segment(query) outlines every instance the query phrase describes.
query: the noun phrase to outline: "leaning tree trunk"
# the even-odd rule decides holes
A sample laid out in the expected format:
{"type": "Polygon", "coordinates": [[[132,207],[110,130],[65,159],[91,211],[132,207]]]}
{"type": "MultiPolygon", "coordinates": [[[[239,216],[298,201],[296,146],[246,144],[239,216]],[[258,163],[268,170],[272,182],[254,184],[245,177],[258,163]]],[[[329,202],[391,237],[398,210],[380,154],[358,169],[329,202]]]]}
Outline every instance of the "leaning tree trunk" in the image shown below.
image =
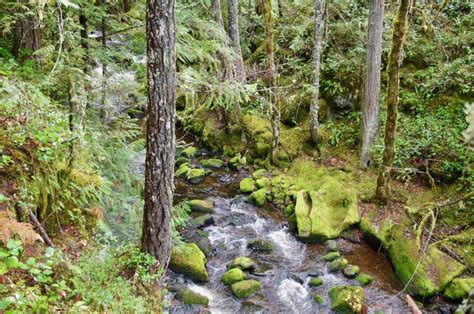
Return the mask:
{"type": "Polygon", "coordinates": [[[368,167],[372,158],[370,153],[377,136],[378,132],[380,84],[381,80],[381,65],[382,43],[384,8],[384,0],[371,0],[369,15],[369,20],[366,65],[366,72],[364,104],[363,113],[362,136],[362,141],[360,167],[364,169],[368,167]]]}
{"type": "Polygon", "coordinates": [[[212,20],[218,24],[221,29],[225,28],[224,27],[223,19],[222,14],[221,4],[221,0],[212,0],[211,3],[211,16],[212,20]]]}
{"type": "Polygon", "coordinates": [[[277,85],[277,73],[274,58],[274,51],[273,47],[274,41],[274,23],[272,11],[272,0],[263,0],[263,11],[265,23],[266,45],[266,50],[267,64],[269,76],[268,83],[270,98],[270,107],[272,131],[272,143],[270,151],[270,159],[273,164],[277,163],[277,158],[276,154],[280,140],[280,113],[277,107],[277,93],[276,89],[277,85]]]}
{"type": "Polygon", "coordinates": [[[16,21],[14,28],[14,33],[13,54],[18,58],[25,49],[30,53],[33,53],[37,50],[41,48],[40,21],[36,9],[27,7],[30,6],[26,0],[19,1],[23,4],[22,8],[29,8],[23,13],[29,12],[32,14],[26,14],[22,17],[16,21]]]}
{"type": "Polygon", "coordinates": [[[145,180],[143,228],[141,242],[143,250],[154,256],[165,270],[168,265],[171,248],[171,225],[174,184],[175,128],[176,80],[175,22],[175,0],[147,0],[147,69],[148,91],[147,146],[145,170],[145,180]]]}
{"type": "Polygon", "coordinates": [[[399,72],[403,54],[403,47],[408,26],[409,14],[411,10],[412,0],[401,0],[397,14],[393,24],[393,30],[392,45],[388,60],[388,66],[387,70],[388,74],[387,89],[387,117],[386,122],[384,143],[383,162],[380,168],[378,179],[377,181],[376,196],[381,201],[385,202],[389,200],[391,195],[390,184],[390,174],[395,155],[395,141],[397,125],[399,89],[399,72]]]}
{"type": "Polygon", "coordinates": [[[239,24],[238,19],[238,0],[228,0],[228,32],[236,57],[234,61],[234,68],[235,76],[236,80],[240,82],[244,82],[245,78],[244,65],[241,51],[240,40],[239,24]]]}
{"type": "Polygon", "coordinates": [[[313,88],[312,99],[310,109],[310,126],[311,138],[314,143],[318,143],[318,132],[319,124],[318,120],[319,116],[320,74],[320,67],[322,51],[323,31],[324,22],[325,0],[315,0],[315,25],[314,36],[313,61],[313,69],[312,74],[313,88]]]}

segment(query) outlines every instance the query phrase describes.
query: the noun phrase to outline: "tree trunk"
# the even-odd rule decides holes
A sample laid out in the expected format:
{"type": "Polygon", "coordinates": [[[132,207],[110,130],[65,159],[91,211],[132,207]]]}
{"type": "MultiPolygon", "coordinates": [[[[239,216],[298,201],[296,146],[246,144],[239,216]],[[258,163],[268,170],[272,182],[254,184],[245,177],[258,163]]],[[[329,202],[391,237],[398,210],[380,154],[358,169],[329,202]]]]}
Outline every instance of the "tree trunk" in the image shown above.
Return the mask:
{"type": "Polygon", "coordinates": [[[171,248],[171,224],[173,200],[174,179],[175,139],[176,69],[175,33],[175,0],[147,0],[147,69],[148,91],[147,146],[145,170],[145,180],[143,228],[141,241],[143,250],[154,256],[165,270],[168,265],[171,248]]]}
{"type": "Polygon", "coordinates": [[[236,53],[236,57],[234,63],[235,79],[240,82],[245,82],[245,74],[243,60],[241,51],[240,40],[239,24],[238,19],[238,0],[228,0],[228,32],[234,52],[236,53]]]}
{"type": "Polygon", "coordinates": [[[221,0],[212,0],[211,3],[211,16],[212,20],[218,24],[221,29],[224,29],[224,25],[223,21],[221,5],[221,0]]]}
{"type": "Polygon", "coordinates": [[[399,89],[399,71],[402,60],[403,51],[403,47],[408,26],[409,15],[411,10],[412,0],[401,0],[397,14],[393,24],[393,30],[392,45],[388,60],[388,65],[387,70],[388,74],[387,89],[387,118],[386,122],[384,143],[383,162],[380,168],[378,179],[377,181],[376,196],[381,201],[385,202],[389,200],[391,195],[390,184],[390,177],[391,169],[395,155],[395,141],[397,125],[399,89]]]}
{"type": "Polygon", "coordinates": [[[263,13],[264,17],[266,41],[266,50],[267,64],[269,76],[267,86],[269,87],[271,120],[272,130],[272,143],[270,153],[271,162],[274,164],[277,162],[277,158],[276,154],[280,140],[280,113],[277,107],[277,93],[276,89],[277,85],[277,72],[274,59],[274,51],[273,47],[274,41],[274,23],[272,9],[272,0],[263,0],[263,13]]]}
{"type": "MultiPolygon", "coordinates": [[[[21,19],[17,20],[14,29],[14,38],[13,53],[17,58],[21,56],[22,51],[27,50],[30,54],[41,48],[40,25],[39,18],[35,9],[30,8],[27,10],[34,13],[23,16],[21,19]]],[[[22,0],[21,2],[25,5],[21,7],[29,7],[28,1],[22,0]]]]}
{"type": "Polygon", "coordinates": [[[368,25],[368,38],[366,64],[366,76],[364,92],[365,92],[363,113],[362,136],[362,142],[360,167],[364,169],[368,167],[372,158],[370,151],[376,139],[378,132],[380,84],[381,80],[381,65],[382,43],[384,8],[384,0],[371,0],[368,25]]]}
{"type": "Polygon", "coordinates": [[[312,74],[313,88],[312,99],[310,109],[310,126],[311,138],[314,143],[318,142],[319,115],[320,75],[320,67],[322,51],[323,32],[325,8],[325,0],[315,0],[315,19],[314,42],[315,40],[313,51],[313,69],[312,74]]]}
{"type": "Polygon", "coordinates": [[[123,9],[124,13],[128,13],[130,10],[130,0],[123,0],[123,9]]]}
{"type": "Polygon", "coordinates": [[[101,40],[102,46],[104,57],[103,55],[104,60],[102,64],[101,98],[100,117],[102,122],[106,123],[107,113],[106,103],[107,83],[107,64],[105,60],[106,56],[107,45],[106,30],[106,21],[105,16],[103,16],[101,22],[101,34],[102,32],[101,40]]]}

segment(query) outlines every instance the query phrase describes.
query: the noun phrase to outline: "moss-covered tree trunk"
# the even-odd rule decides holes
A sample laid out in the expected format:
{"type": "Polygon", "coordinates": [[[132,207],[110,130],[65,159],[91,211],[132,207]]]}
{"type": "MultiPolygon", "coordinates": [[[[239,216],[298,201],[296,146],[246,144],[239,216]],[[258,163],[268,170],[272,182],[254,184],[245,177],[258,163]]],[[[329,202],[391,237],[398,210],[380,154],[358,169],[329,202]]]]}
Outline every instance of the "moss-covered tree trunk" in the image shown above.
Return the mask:
{"type": "Polygon", "coordinates": [[[218,24],[221,29],[225,28],[224,27],[223,19],[222,14],[221,4],[221,0],[212,0],[211,3],[211,16],[212,20],[218,24]]]}
{"type": "Polygon", "coordinates": [[[371,149],[377,137],[379,122],[379,99],[380,93],[381,71],[382,38],[383,30],[384,4],[384,0],[371,0],[370,7],[368,25],[368,37],[366,63],[366,75],[364,93],[365,93],[364,100],[362,134],[362,142],[361,151],[360,166],[363,170],[368,167],[372,158],[371,153],[371,149]]]}
{"type": "Polygon", "coordinates": [[[245,82],[245,73],[243,60],[241,51],[240,40],[239,22],[238,11],[238,0],[228,0],[228,33],[231,40],[232,46],[235,53],[236,57],[234,61],[234,65],[235,79],[240,82],[245,82]]]}
{"type": "Polygon", "coordinates": [[[269,88],[270,102],[270,108],[272,131],[272,143],[270,151],[270,156],[272,163],[276,164],[277,160],[276,154],[280,140],[280,113],[277,106],[277,72],[274,59],[274,51],[273,47],[274,43],[274,22],[272,8],[272,0],[263,0],[263,11],[265,27],[266,43],[266,53],[268,73],[268,82],[267,87],[269,88]]]}
{"type": "Polygon", "coordinates": [[[403,46],[405,41],[405,37],[408,27],[410,13],[412,4],[412,0],[401,0],[396,17],[393,24],[393,33],[391,50],[389,55],[387,73],[388,71],[387,92],[387,115],[385,131],[383,158],[383,162],[380,168],[377,182],[376,197],[380,200],[384,202],[388,201],[391,197],[390,182],[390,178],[391,170],[395,155],[395,144],[397,124],[398,110],[399,84],[399,72],[403,54],[403,46]]]}
{"type": "Polygon", "coordinates": [[[20,0],[21,6],[18,6],[21,8],[23,16],[16,21],[14,28],[14,34],[13,53],[18,59],[24,51],[32,53],[41,48],[41,44],[40,21],[37,11],[29,2],[25,0],[20,0]]]}
{"type": "Polygon", "coordinates": [[[147,149],[145,167],[145,179],[143,227],[141,243],[143,250],[153,255],[165,270],[168,264],[171,250],[171,224],[173,200],[174,182],[176,91],[176,62],[175,39],[175,0],[147,0],[147,69],[148,91],[147,142],[147,149]]]}
{"type": "Polygon", "coordinates": [[[310,126],[311,138],[314,143],[317,143],[318,139],[319,117],[320,73],[320,69],[322,50],[323,35],[324,29],[325,0],[315,0],[315,22],[314,37],[313,60],[313,65],[312,78],[313,88],[312,99],[310,109],[310,126]]]}

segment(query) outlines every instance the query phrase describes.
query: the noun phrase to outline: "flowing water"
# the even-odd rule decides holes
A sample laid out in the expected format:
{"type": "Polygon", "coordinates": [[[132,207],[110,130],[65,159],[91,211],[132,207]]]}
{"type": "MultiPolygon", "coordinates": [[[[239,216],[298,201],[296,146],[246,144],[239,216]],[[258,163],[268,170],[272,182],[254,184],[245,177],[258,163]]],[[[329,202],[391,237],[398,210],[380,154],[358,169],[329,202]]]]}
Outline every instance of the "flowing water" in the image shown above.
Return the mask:
{"type": "MultiPolygon", "coordinates": [[[[328,289],[336,285],[358,285],[357,281],[348,279],[341,273],[330,273],[327,268],[328,264],[320,259],[326,252],[324,245],[301,243],[289,229],[286,220],[278,210],[270,205],[259,208],[247,203],[245,196],[238,194],[238,181],[247,174],[225,170],[216,172],[197,185],[190,185],[181,181],[177,181],[176,201],[186,198],[212,199],[215,203],[213,216],[215,221],[213,225],[204,228],[207,233],[214,252],[207,258],[207,269],[210,279],[209,283],[196,283],[180,275],[170,273],[169,282],[180,287],[187,287],[209,298],[209,306],[207,310],[212,313],[331,313],[328,289]],[[247,256],[255,260],[259,266],[258,273],[248,276],[261,282],[261,288],[256,294],[245,300],[240,300],[233,297],[230,289],[220,282],[221,277],[226,270],[226,265],[237,256],[247,256]],[[248,241],[257,237],[272,241],[274,248],[271,252],[256,252],[247,248],[248,241]],[[314,288],[308,286],[309,274],[318,273],[323,282],[322,286],[314,288]],[[314,292],[322,296],[324,302],[321,306],[315,302],[310,292],[314,292]]],[[[385,257],[362,242],[354,243],[340,238],[337,242],[339,251],[351,264],[358,265],[362,271],[374,276],[374,282],[365,288],[366,304],[370,313],[380,310],[386,313],[406,313],[410,311],[397,294],[401,287],[388,261],[385,257]]],[[[170,293],[166,298],[170,303],[170,313],[199,313],[203,310],[198,306],[184,306],[170,293]]]]}

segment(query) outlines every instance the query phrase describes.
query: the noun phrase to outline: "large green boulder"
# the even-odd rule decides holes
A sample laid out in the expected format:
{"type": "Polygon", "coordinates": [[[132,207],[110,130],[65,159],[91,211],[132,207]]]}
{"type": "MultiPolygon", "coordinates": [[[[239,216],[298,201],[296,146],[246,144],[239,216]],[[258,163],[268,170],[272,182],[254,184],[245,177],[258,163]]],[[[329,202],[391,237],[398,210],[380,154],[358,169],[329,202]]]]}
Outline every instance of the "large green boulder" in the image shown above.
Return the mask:
{"type": "Polygon", "coordinates": [[[245,298],[250,296],[256,292],[260,287],[260,282],[256,280],[244,280],[232,284],[231,287],[232,293],[238,298],[245,298]]]}
{"type": "Polygon", "coordinates": [[[331,309],[339,313],[361,313],[364,303],[365,299],[364,288],[357,286],[337,286],[329,289],[329,295],[331,302],[331,309]]]}
{"type": "Polygon", "coordinates": [[[199,151],[196,147],[190,146],[188,147],[182,151],[182,155],[186,156],[187,158],[191,158],[197,155],[198,151],[199,151]]]}
{"type": "Polygon", "coordinates": [[[204,168],[209,169],[215,169],[222,168],[224,165],[224,161],[223,161],[219,159],[211,158],[213,159],[204,159],[200,161],[200,165],[204,168]]]}
{"type": "Polygon", "coordinates": [[[188,172],[186,177],[189,182],[195,184],[200,182],[205,178],[206,174],[205,170],[204,169],[194,168],[196,169],[192,169],[188,172]]]}
{"type": "Polygon", "coordinates": [[[203,214],[205,215],[198,216],[192,219],[190,223],[191,223],[191,225],[197,228],[203,228],[210,225],[214,224],[214,217],[209,214],[203,214]]]}
{"type": "Polygon", "coordinates": [[[240,180],[239,188],[242,193],[249,193],[253,192],[256,189],[255,182],[252,178],[246,178],[241,181],[240,180]]]}
{"type": "Polygon", "coordinates": [[[302,190],[298,192],[295,209],[298,236],[303,239],[310,240],[324,240],[338,237],[344,230],[360,221],[359,210],[357,203],[357,198],[355,190],[346,186],[342,182],[327,176],[322,178],[323,182],[318,190],[309,192],[302,190]]]}
{"type": "Polygon", "coordinates": [[[265,188],[263,188],[253,192],[249,197],[249,200],[254,204],[260,207],[264,205],[266,201],[267,193],[267,189],[265,188]]]}
{"type": "Polygon", "coordinates": [[[223,275],[221,279],[222,282],[226,285],[231,285],[234,283],[245,280],[246,279],[246,275],[245,274],[241,269],[237,268],[232,268],[234,269],[231,269],[225,273],[223,275]]]}
{"type": "Polygon", "coordinates": [[[201,305],[207,307],[209,303],[209,299],[205,296],[195,292],[187,288],[177,292],[176,297],[179,300],[184,304],[189,305],[201,305]]]}
{"type": "Polygon", "coordinates": [[[243,257],[239,256],[234,259],[229,266],[230,269],[234,268],[238,268],[242,270],[255,270],[257,267],[257,263],[256,265],[255,261],[250,258],[246,257],[243,257]]]}
{"type": "Polygon", "coordinates": [[[439,250],[435,245],[429,245],[424,253],[422,248],[418,248],[410,227],[406,227],[402,225],[397,225],[392,230],[392,237],[389,243],[388,248],[389,257],[395,269],[396,273],[404,285],[408,284],[407,289],[408,293],[423,298],[432,296],[442,291],[449,285],[452,280],[460,275],[466,270],[466,266],[462,265],[453,258],[439,250]]]}
{"type": "Polygon", "coordinates": [[[209,200],[201,200],[196,199],[189,201],[189,203],[190,206],[192,211],[202,212],[207,213],[212,213],[213,211],[214,205],[213,201],[209,200]]]}
{"type": "Polygon", "coordinates": [[[474,289],[474,277],[469,277],[471,278],[457,278],[452,281],[446,289],[443,294],[446,297],[453,300],[460,301],[467,298],[468,297],[470,292],[474,289]]]}
{"type": "Polygon", "coordinates": [[[194,280],[205,282],[209,282],[209,277],[205,266],[206,262],[206,258],[204,254],[195,243],[188,243],[173,247],[171,256],[169,266],[171,270],[177,273],[183,274],[194,280]]]}
{"type": "Polygon", "coordinates": [[[181,178],[186,178],[190,170],[191,170],[188,163],[184,163],[179,166],[180,167],[176,170],[175,175],[176,177],[181,178]]]}
{"type": "Polygon", "coordinates": [[[360,219],[359,228],[362,232],[366,241],[374,247],[377,248],[381,246],[384,248],[388,248],[388,243],[391,238],[391,231],[393,224],[391,220],[383,220],[377,223],[368,216],[360,219]]]}
{"type": "Polygon", "coordinates": [[[257,180],[265,177],[267,173],[267,170],[265,169],[261,169],[254,171],[252,174],[252,178],[255,180],[257,180]]]}

